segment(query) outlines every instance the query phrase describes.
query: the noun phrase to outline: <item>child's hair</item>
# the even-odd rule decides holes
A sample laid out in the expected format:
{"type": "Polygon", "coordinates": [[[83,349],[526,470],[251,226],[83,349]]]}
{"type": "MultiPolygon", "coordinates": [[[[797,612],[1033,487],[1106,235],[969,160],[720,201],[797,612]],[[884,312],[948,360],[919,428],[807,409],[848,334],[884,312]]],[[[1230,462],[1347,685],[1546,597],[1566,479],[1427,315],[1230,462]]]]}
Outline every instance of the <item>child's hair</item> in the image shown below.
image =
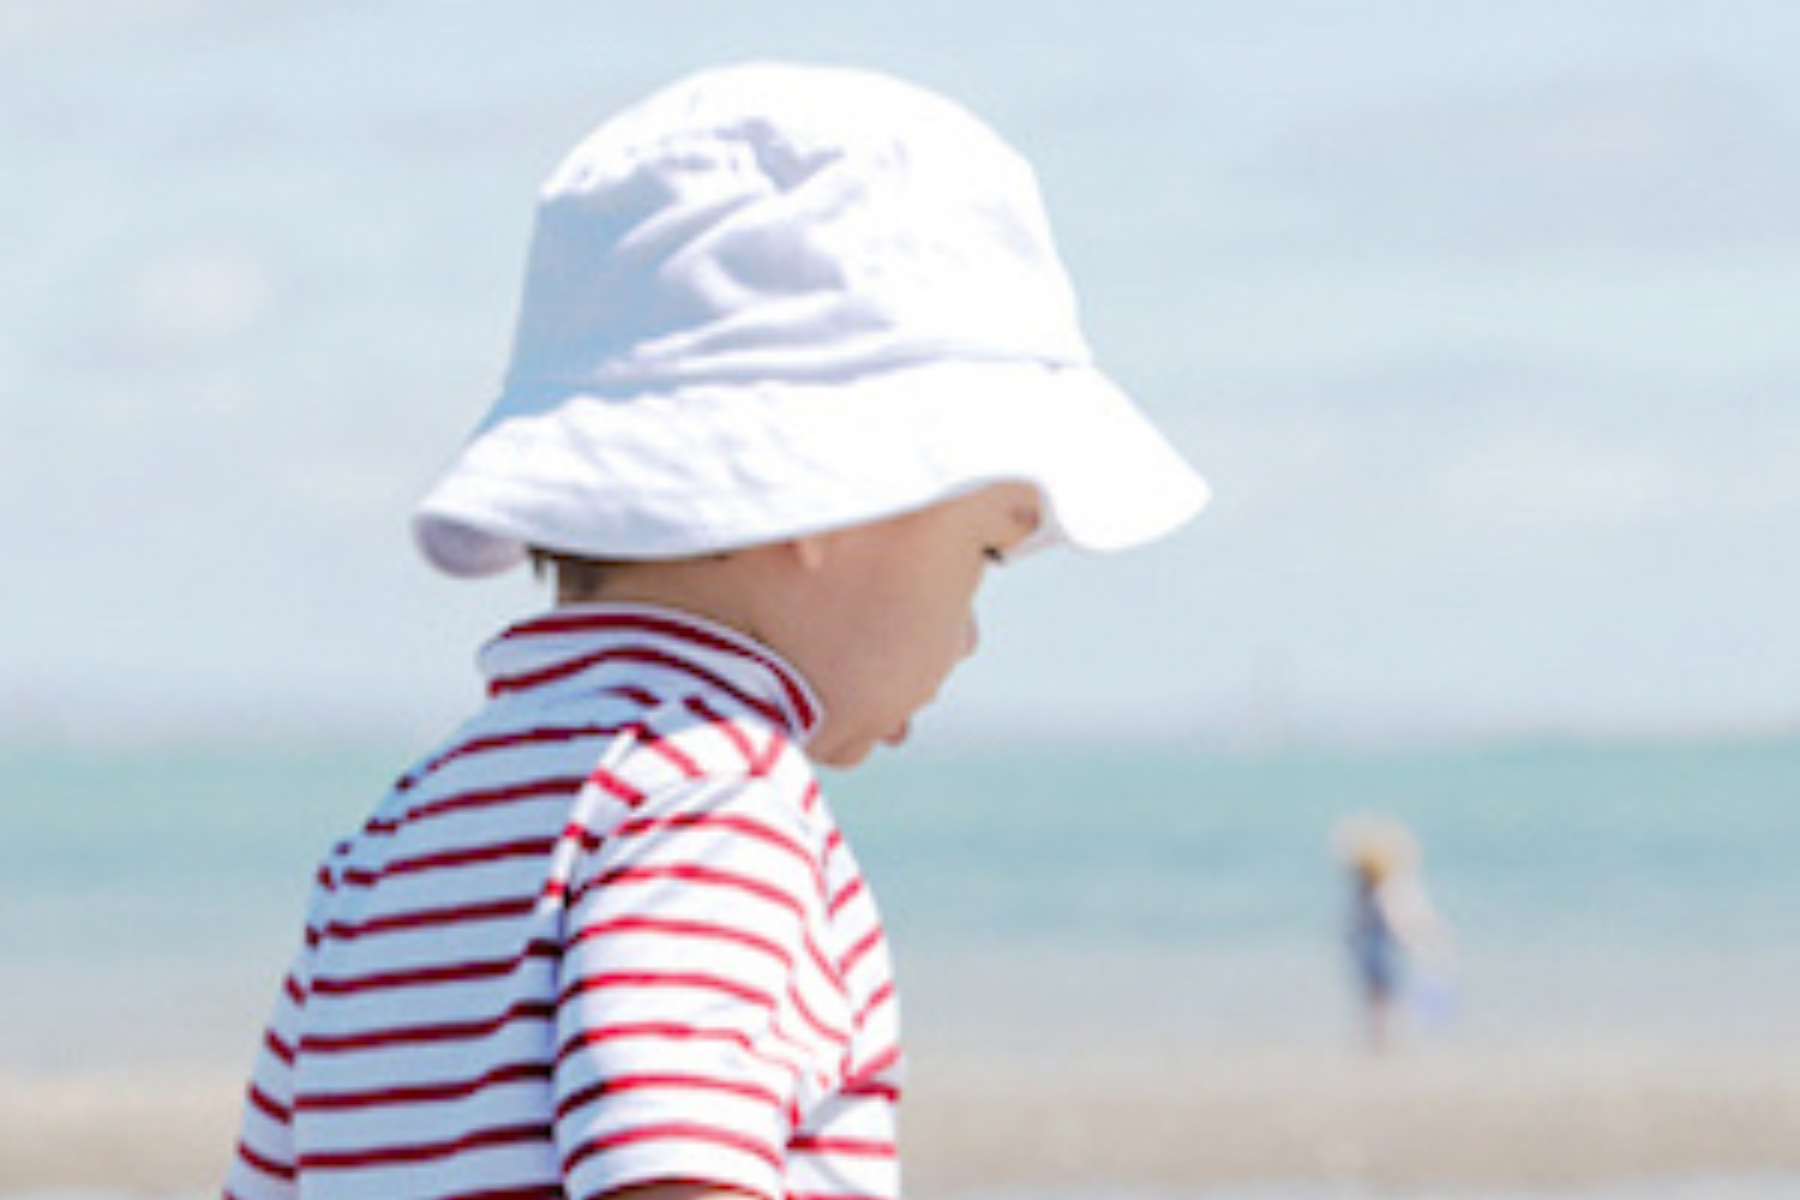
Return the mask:
{"type": "Polygon", "coordinates": [[[598,598],[607,580],[620,566],[617,562],[572,555],[533,546],[528,549],[534,577],[552,584],[558,603],[580,603],[598,598]]]}

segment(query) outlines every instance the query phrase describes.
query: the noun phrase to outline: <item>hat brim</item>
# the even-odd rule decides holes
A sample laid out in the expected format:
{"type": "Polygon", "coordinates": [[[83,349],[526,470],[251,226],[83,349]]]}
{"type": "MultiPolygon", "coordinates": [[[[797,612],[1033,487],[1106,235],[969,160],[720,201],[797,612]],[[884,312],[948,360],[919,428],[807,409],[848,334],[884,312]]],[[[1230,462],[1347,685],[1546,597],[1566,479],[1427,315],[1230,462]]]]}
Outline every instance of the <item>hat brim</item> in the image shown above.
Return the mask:
{"type": "Polygon", "coordinates": [[[1033,546],[1062,543],[1093,552],[1116,551],[1161,537],[1201,510],[1210,495],[1205,483],[1111,381],[1090,367],[942,360],[849,378],[698,383],[657,391],[583,389],[508,395],[495,411],[504,414],[479,430],[415,514],[414,536],[429,562],[451,575],[480,577],[522,563],[530,547],[607,560],[669,559],[719,552],[892,517],[996,481],[1019,480],[1037,485],[1047,502],[1046,525],[1033,546]]]}

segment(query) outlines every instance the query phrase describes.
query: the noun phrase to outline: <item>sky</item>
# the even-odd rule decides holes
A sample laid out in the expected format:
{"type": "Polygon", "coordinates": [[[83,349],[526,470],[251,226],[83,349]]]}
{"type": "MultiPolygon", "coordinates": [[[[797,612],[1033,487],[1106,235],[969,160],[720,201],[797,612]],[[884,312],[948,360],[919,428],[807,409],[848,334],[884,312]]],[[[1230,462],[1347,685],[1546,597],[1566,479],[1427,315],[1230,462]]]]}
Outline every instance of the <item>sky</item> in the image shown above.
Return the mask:
{"type": "Polygon", "coordinates": [[[302,6],[211,0],[0,0],[0,532],[0,739],[429,734],[477,701],[473,649],[544,599],[525,577],[474,585],[436,579],[410,549],[406,516],[484,409],[504,368],[534,192],[561,154],[602,117],[652,87],[709,63],[771,56],[875,66],[949,93],[984,115],[1036,163],[1098,357],[1214,483],[1215,505],[1176,538],[1113,560],[1061,555],[1001,572],[983,605],[984,648],[922,728],[928,738],[1180,736],[1228,746],[1366,738],[1759,734],[1800,726],[1800,345],[1794,317],[1800,246],[1800,8],[1773,0],[1272,1],[1268,3],[874,2],[325,2],[302,6]]]}

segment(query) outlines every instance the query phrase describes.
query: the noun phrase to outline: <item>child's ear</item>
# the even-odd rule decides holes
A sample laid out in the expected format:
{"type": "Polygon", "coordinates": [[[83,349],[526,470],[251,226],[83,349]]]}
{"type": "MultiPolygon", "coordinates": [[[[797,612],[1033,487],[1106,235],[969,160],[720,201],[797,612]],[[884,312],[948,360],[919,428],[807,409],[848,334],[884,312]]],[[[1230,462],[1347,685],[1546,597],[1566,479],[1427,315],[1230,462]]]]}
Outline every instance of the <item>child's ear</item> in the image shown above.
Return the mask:
{"type": "Polygon", "coordinates": [[[812,571],[819,569],[825,562],[829,556],[826,536],[816,534],[797,537],[786,543],[796,563],[805,570],[812,571]]]}

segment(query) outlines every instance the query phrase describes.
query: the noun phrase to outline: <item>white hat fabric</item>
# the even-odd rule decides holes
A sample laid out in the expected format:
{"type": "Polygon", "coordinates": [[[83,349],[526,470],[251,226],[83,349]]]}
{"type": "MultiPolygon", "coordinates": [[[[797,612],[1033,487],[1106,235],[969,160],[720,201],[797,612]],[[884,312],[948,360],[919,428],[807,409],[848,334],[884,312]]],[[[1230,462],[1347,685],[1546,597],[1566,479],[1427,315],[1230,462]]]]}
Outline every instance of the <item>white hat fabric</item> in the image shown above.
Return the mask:
{"type": "Polygon", "coordinates": [[[599,559],[660,559],[720,551],[886,518],[1004,479],[1034,482],[1047,500],[1047,538],[1094,550],[1118,549],[1168,533],[1206,503],[1207,486],[1092,363],[1029,165],[985,126],[951,102],[890,78],[856,70],[762,64],[703,72],[654,95],[606,123],[573,151],[542,189],[510,372],[498,402],[415,515],[414,534],[430,562],[453,575],[487,575],[521,562],[528,546],[599,559]]]}

